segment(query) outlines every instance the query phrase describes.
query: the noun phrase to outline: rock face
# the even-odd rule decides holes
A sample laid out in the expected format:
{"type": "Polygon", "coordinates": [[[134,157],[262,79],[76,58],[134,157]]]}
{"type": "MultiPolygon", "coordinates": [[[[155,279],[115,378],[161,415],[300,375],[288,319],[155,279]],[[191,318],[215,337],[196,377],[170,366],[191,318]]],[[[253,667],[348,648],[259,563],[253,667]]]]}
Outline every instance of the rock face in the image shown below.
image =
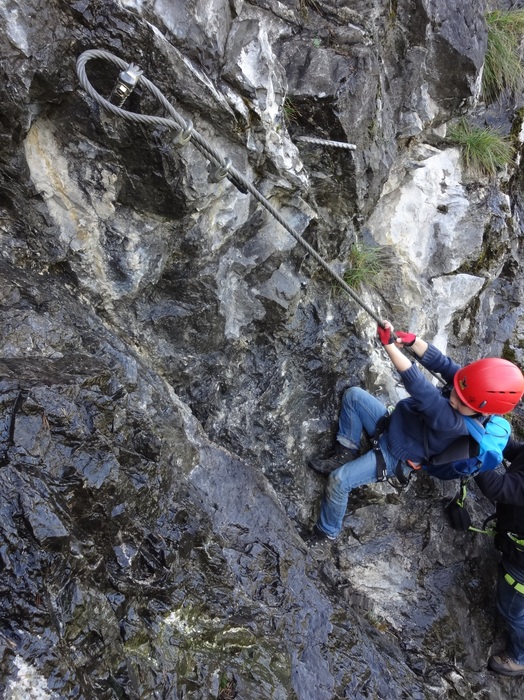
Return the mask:
{"type": "MultiPolygon", "coordinates": [[[[308,457],[332,444],[342,389],[352,384],[370,389],[390,404],[402,395],[395,376],[374,342],[375,322],[364,307],[428,338],[460,362],[500,353],[523,365],[521,174],[511,170],[492,181],[470,178],[445,134],[448,121],[478,107],[478,94],[487,38],[483,3],[422,0],[328,2],[83,0],[51,3],[13,0],[0,6],[2,55],[0,161],[1,304],[0,601],[0,697],[12,699],[215,698],[330,700],[346,698],[515,698],[520,681],[495,678],[484,670],[487,655],[505,642],[495,614],[494,589],[497,556],[488,537],[453,531],[444,519],[442,501],[454,495],[456,484],[419,476],[404,491],[395,483],[361,488],[352,495],[343,534],[327,564],[313,561],[300,535],[314,523],[324,483],[304,466],[308,457]],[[370,278],[357,292],[364,306],[337,289],[333,279],[254,196],[213,175],[214,164],[193,143],[177,144],[176,131],[161,122],[146,124],[113,114],[82,89],[76,70],[78,56],[97,47],[140,67],[183,119],[232,164],[337,274],[346,269],[354,243],[385,246],[389,267],[376,288],[370,278]],[[355,145],[354,150],[306,140],[302,137],[355,145]]],[[[108,100],[120,70],[98,58],[85,67],[91,85],[108,100]]],[[[130,113],[169,117],[150,92],[138,88],[123,106],[130,113]]],[[[471,485],[469,506],[478,524],[493,509],[471,485]]],[[[514,429],[522,426],[522,412],[515,411],[514,429]]]]}

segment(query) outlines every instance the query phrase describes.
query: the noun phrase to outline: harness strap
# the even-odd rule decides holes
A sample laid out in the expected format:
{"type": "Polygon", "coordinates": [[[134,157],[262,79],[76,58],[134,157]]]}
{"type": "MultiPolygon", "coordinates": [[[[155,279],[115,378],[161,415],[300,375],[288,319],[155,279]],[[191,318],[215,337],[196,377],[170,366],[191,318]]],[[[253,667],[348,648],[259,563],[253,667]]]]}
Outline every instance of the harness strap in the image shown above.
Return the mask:
{"type": "MultiPolygon", "coordinates": [[[[379,438],[387,429],[389,425],[391,417],[391,413],[386,413],[377,423],[375,431],[373,435],[370,439],[372,448],[375,452],[377,467],[377,481],[380,482],[387,480],[387,466],[382,452],[379,445],[379,438]]],[[[394,470],[395,476],[401,485],[406,485],[409,481],[409,477],[405,477],[403,473],[403,464],[407,464],[414,472],[422,468],[422,464],[411,460],[399,460],[394,470]]]]}
{"type": "Polygon", "coordinates": [[[496,522],[497,516],[496,512],[487,517],[483,522],[482,526],[483,530],[490,534],[494,536],[496,532],[496,522]],[[489,529],[488,527],[489,523],[493,523],[489,529]]]}
{"type": "Polygon", "coordinates": [[[506,582],[518,592],[523,595],[524,595],[524,584],[520,583],[513,578],[509,573],[505,572],[504,578],[506,582]]]}
{"type": "Polygon", "coordinates": [[[471,477],[462,476],[460,480],[460,484],[459,493],[456,498],[457,503],[460,507],[464,507],[464,505],[467,495],[467,485],[471,477]]]}
{"type": "Polygon", "coordinates": [[[511,532],[506,533],[509,539],[518,547],[524,547],[524,539],[519,539],[517,535],[516,534],[511,532]]]}
{"type": "Polygon", "coordinates": [[[390,414],[386,413],[377,423],[374,434],[370,438],[372,448],[375,452],[377,467],[377,481],[380,482],[387,480],[387,468],[385,460],[379,445],[379,438],[384,433],[388,426],[390,421],[390,414]]]}

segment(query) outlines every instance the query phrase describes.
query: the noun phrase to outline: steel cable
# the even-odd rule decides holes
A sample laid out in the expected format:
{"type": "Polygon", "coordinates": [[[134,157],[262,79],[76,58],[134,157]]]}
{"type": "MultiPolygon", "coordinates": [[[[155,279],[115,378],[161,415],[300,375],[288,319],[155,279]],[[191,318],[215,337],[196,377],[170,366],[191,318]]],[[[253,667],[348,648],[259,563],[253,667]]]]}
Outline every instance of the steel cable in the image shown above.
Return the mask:
{"type": "Polygon", "coordinates": [[[113,114],[134,122],[165,126],[180,133],[187,131],[190,135],[190,139],[200,152],[216,165],[224,169],[230,176],[244,187],[293,237],[322,267],[355,302],[359,304],[378,324],[382,324],[382,320],[351,288],[344,280],[296,230],[288,223],[272,205],[249,181],[182,117],[178,113],[155,85],[141,74],[138,82],[143,85],[153,94],[169,113],[173,119],[168,118],[139,114],[122,109],[104,98],[95,90],[87,78],[86,65],[89,60],[96,58],[106,59],[125,70],[129,64],[109,52],[98,49],[90,49],[81,54],[76,63],[77,74],[81,84],[88,94],[97,102],[113,114]]]}
{"type": "MultiPolygon", "coordinates": [[[[165,126],[183,136],[182,144],[191,142],[203,155],[222,171],[223,177],[227,177],[237,188],[249,192],[318,263],[337,283],[378,325],[383,326],[383,321],[354,291],[345,281],[295,229],[287,222],[266,198],[219,152],[202,136],[194,129],[193,125],[182,117],[154,84],[141,74],[137,82],[146,87],[157,99],[171,116],[171,118],[140,114],[125,110],[102,97],[93,87],[87,78],[86,65],[88,61],[96,58],[107,59],[125,71],[131,65],[106,50],[92,49],[82,53],[77,60],[76,69],[80,83],[87,93],[97,102],[113,114],[133,122],[165,126]]],[[[355,145],[307,137],[299,137],[303,141],[346,148],[355,150],[355,145]]],[[[418,360],[417,355],[407,348],[403,348],[413,359],[418,360]]],[[[430,371],[439,381],[443,380],[430,371]]]]}
{"type": "Polygon", "coordinates": [[[295,138],[298,141],[310,143],[320,145],[333,147],[351,150],[356,150],[356,145],[343,142],[328,140],[314,137],[300,136],[295,138]]]}

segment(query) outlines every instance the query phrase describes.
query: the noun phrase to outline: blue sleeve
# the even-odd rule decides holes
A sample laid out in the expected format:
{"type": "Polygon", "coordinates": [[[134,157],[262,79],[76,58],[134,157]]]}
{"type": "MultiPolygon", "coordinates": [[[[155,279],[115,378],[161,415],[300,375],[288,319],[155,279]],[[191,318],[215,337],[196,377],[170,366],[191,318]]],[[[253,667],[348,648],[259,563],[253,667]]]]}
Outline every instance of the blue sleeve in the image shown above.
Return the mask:
{"type": "Polygon", "coordinates": [[[423,375],[416,365],[412,365],[409,369],[399,373],[406,389],[416,406],[417,410],[424,415],[424,420],[431,429],[441,432],[453,433],[457,436],[468,434],[467,426],[462,416],[450,406],[448,399],[443,396],[440,390],[427,379],[423,375]]]}
{"type": "Polygon", "coordinates": [[[446,356],[432,344],[428,344],[428,348],[424,354],[419,360],[420,364],[426,368],[441,375],[447,384],[451,384],[453,380],[454,376],[461,366],[456,363],[450,358],[446,356]]]}

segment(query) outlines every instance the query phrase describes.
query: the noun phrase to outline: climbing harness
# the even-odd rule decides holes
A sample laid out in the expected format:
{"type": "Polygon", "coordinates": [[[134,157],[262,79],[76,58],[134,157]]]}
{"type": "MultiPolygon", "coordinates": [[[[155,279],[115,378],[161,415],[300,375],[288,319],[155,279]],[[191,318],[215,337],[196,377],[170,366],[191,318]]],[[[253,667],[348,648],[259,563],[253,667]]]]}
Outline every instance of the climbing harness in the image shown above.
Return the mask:
{"type": "Polygon", "coordinates": [[[519,592],[519,593],[524,595],[524,584],[521,583],[515,580],[509,573],[505,572],[504,577],[505,581],[512,587],[519,592]]]}
{"type": "Polygon", "coordinates": [[[370,438],[371,446],[375,454],[377,469],[377,482],[382,482],[387,480],[387,468],[383,454],[380,448],[379,442],[380,436],[384,433],[388,426],[390,421],[390,413],[388,412],[378,420],[374,433],[370,438]]]}
{"type": "MultiPolygon", "coordinates": [[[[472,477],[461,477],[458,493],[444,506],[444,511],[452,528],[456,530],[473,532],[487,535],[494,538],[496,534],[496,529],[493,525],[488,528],[488,524],[496,520],[495,512],[484,520],[481,528],[473,526],[471,518],[465,504],[467,493],[467,486],[472,477]]],[[[524,542],[520,540],[515,540],[518,542],[524,542]]]]}
{"type": "Polygon", "coordinates": [[[508,537],[513,543],[519,551],[524,551],[524,539],[520,539],[515,533],[507,532],[509,533],[506,533],[508,537]]]}
{"type": "MultiPolygon", "coordinates": [[[[99,49],[91,49],[82,53],[77,60],[76,69],[79,80],[83,88],[96,102],[115,115],[134,122],[164,126],[177,132],[175,143],[180,146],[190,142],[209,160],[214,167],[210,177],[215,181],[226,178],[242,193],[250,193],[293,237],[321,266],[337,283],[378,325],[382,326],[382,320],[353,290],[343,279],[292,226],[291,227],[265,197],[234,167],[229,159],[224,157],[203,137],[199,134],[190,121],[186,121],[174,108],[155,85],[146,78],[141,70],[133,64],[129,64],[107,51],[99,49]],[[93,88],[86,75],[86,64],[93,59],[106,59],[122,69],[113,92],[118,105],[104,98],[93,88]],[[170,115],[170,118],[140,114],[122,109],[122,105],[139,83],[151,92],[170,115]]],[[[299,137],[301,141],[330,145],[355,150],[356,145],[307,137],[299,137]]]]}
{"type": "MultiPolygon", "coordinates": [[[[524,553],[524,539],[515,533],[507,531],[499,532],[496,526],[497,514],[493,513],[484,520],[481,529],[472,525],[471,518],[465,507],[465,501],[467,493],[466,486],[471,477],[461,479],[461,482],[458,494],[446,505],[445,510],[452,528],[457,530],[473,532],[487,535],[494,538],[495,544],[499,550],[508,556],[508,547],[515,550],[520,553],[524,553]]],[[[503,569],[505,581],[516,590],[520,593],[524,595],[524,584],[513,578],[513,576],[503,569]]]]}
{"type": "MultiPolygon", "coordinates": [[[[390,481],[387,472],[387,466],[379,443],[381,435],[386,431],[389,425],[391,417],[391,408],[387,413],[382,416],[377,423],[374,433],[370,438],[371,448],[375,453],[377,469],[377,482],[390,481]]],[[[408,484],[413,473],[421,468],[420,464],[415,463],[410,460],[399,460],[394,469],[394,474],[401,487],[408,484]],[[408,476],[404,476],[404,465],[407,465],[411,470],[408,476]]]]}
{"type": "Polygon", "coordinates": [[[467,484],[469,478],[462,477],[460,481],[459,491],[445,506],[444,511],[452,528],[456,530],[466,531],[472,529],[472,523],[471,518],[465,506],[465,501],[467,493],[467,484]]]}
{"type": "Polygon", "coordinates": [[[408,459],[400,460],[395,467],[394,472],[395,476],[401,487],[406,486],[410,481],[414,473],[418,471],[422,468],[421,464],[408,459]],[[406,475],[404,471],[405,466],[411,470],[406,475]]]}

